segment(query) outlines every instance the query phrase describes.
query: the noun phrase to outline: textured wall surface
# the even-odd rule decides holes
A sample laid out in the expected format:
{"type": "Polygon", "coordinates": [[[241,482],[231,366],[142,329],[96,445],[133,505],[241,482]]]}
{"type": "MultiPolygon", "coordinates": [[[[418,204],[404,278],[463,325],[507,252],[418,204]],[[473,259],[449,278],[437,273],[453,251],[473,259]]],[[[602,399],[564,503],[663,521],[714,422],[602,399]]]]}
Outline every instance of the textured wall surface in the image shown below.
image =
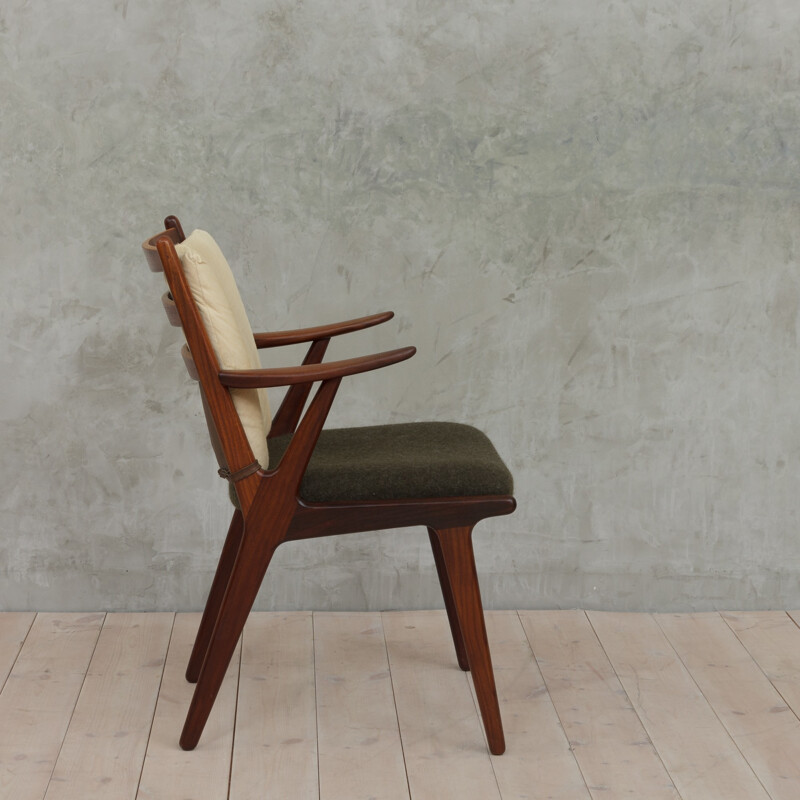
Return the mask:
{"type": "MultiPolygon", "coordinates": [[[[342,0],[202,2],[6,0],[0,9],[0,262],[3,290],[0,296],[0,608],[199,608],[231,513],[224,484],[215,474],[199,399],[180,362],[180,332],[168,326],[158,299],[164,282],[147,270],[138,246],[168,212],[213,232],[237,272],[256,328],[294,327],[393,308],[396,321],[332,346],[334,358],[415,343],[418,357],[389,370],[346,380],[331,424],[456,418],[486,430],[515,473],[519,510],[476,529],[476,552],[487,606],[671,609],[796,607],[800,606],[798,280],[800,233],[800,5],[794,0],[429,2],[342,0]]],[[[262,608],[362,609],[441,605],[425,531],[411,530],[291,544],[279,550],[257,604],[262,608]]],[[[264,363],[287,363],[302,356],[293,349],[264,363]]]]}

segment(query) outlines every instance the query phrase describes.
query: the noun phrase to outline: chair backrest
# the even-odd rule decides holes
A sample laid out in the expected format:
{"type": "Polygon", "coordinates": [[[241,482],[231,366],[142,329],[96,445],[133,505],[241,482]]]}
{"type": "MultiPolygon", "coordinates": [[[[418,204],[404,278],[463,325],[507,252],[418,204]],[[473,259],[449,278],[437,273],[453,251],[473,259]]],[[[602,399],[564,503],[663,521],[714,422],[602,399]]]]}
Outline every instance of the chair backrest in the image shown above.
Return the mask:
{"type": "MultiPolygon", "coordinates": [[[[142,244],[151,271],[164,272],[170,291],[162,299],[170,322],[183,328],[187,341],[183,354],[189,373],[198,381],[212,444],[221,469],[230,472],[268,466],[267,435],[272,421],[265,389],[229,389],[220,383],[218,374],[221,369],[252,369],[260,366],[253,334],[229,265],[211,236],[203,231],[196,231],[186,238],[177,219],[169,217],[165,221],[166,229],[142,244]]],[[[237,493],[243,485],[237,484],[237,493]]]]}
{"type": "MultiPolygon", "coordinates": [[[[257,369],[261,366],[252,330],[235,279],[228,263],[214,239],[206,231],[196,230],[175,247],[194,301],[202,319],[210,342],[221,370],[257,369]]],[[[254,456],[265,470],[268,466],[267,436],[272,421],[266,389],[230,389],[230,393],[254,456]]]]}

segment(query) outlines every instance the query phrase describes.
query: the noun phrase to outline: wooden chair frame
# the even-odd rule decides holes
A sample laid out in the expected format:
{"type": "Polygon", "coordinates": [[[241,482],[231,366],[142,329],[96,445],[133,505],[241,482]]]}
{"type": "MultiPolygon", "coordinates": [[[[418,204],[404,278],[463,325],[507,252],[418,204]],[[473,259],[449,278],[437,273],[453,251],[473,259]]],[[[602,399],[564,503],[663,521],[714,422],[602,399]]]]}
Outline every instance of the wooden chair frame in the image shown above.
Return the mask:
{"type": "Polygon", "coordinates": [[[188,286],[175,245],[186,238],[176,216],[165,218],[165,230],[142,244],[150,269],[164,273],[170,290],[162,299],[170,323],[182,327],[187,341],[182,353],[190,374],[199,383],[209,429],[222,474],[234,483],[240,506],[233,514],[185,676],[196,686],[180,740],[183,750],[196,747],[275,549],[284,542],[346,533],[421,525],[427,527],[459,666],[471,671],[490,752],[503,754],[505,745],[471,539],[472,527],[483,518],[511,513],[517,507],[513,496],[477,496],[327,503],[308,503],[299,497],[301,481],[342,378],[403,361],[415,353],[413,346],[324,364],[322,360],[331,337],[377,325],[394,317],[392,311],[339,323],[298,330],[253,334],[258,349],[301,343],[311,344],[301,366],[248,370],[221,370],[188,286]],[[269,438],[293,432],[292,440],[277,467],[264,471],[255,460],[228,389],[258,387],[290,386],[274,418],[269,438]],[[321,383],[304,415],[303,410],[314,382],[321,383]]]}

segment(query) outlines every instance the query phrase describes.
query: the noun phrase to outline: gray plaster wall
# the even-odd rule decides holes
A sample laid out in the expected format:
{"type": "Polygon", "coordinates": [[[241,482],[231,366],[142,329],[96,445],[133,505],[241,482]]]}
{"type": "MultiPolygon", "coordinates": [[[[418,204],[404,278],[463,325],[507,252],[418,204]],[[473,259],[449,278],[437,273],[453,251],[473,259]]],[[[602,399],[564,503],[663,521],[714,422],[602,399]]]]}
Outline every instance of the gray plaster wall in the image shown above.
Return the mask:
{"type": "MultiPolygon", "coordinates": [[[[159,301],[164,281],[147,270],[139,246],[168,212],[215,234],[237,273],[255,328],[275,329],[336,320],[390,308],[398,313],[393,323],[334,344],[334,358],[414,343],[419,355],[389,370],[346,380],[331,425],[426,419],[463,420],[487,431],[515,474],[519,509],[513,516],[484,522],[475,534],[486,606],[680,610],[800,606],[798,283],[800,191],[800,4],[793,0],[630,0],[626,2],[414,2],[389,0],[186,2],[5,0],[0,8],[0,265],[3,289],[0,298],[0,606],[4,609],[188,609],[201,607],[231,511],[207,441],[199,398],[180,361],[180,332],[168,326],[159,301]]],[[[257,604],[261,608],[347,609],[433,607],[442,603],[423,529],[290,544],[279,550],[257,604]]],[[[291,363],[303,355],[294,349],[264,363],[291,363]]]]}

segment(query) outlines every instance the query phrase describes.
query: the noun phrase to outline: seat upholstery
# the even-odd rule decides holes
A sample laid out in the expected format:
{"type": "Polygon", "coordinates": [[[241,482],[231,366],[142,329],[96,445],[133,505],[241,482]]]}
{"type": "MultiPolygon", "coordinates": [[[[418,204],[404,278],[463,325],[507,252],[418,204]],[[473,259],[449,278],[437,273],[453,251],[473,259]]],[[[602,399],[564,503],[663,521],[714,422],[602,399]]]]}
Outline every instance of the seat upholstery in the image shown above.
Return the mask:
{"type": "MultiPolygon", "coordinates": [[[[445,422],[422,422],[323,430],[312,455],[300,488],[301,499],[311,502],[385,500],[411,498],[509,495],[513,494],[513,479],[491,442],[481,431],[468,425],[445,422]]],[[[291,439],[291,434],[270,439],[270,469],[277,466],[291,439]]],[[[231,500],[237,505],[236,495],[231,486],[231,500]]]]}

